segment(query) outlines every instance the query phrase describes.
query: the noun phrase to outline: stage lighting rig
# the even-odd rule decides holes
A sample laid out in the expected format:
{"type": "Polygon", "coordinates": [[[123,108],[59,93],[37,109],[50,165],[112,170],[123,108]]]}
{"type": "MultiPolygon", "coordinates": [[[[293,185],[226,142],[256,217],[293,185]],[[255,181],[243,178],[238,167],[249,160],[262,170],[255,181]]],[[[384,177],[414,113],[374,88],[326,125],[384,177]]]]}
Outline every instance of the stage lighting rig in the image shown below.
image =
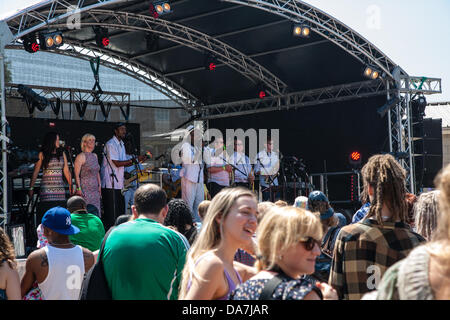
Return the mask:
{"type": "Polygon", "coordinates": [[[96,27],[94,28],[95,38],[96,43],[100,48],[104,48],[108,46],[110,42],[108,34],[108,29],[101,27],[96,27]]]}
{"type": "Polygon", "coordinates": [[[364,69],[364,73],[363,71],[364,76],[370,79],[375,80],[379,78],[381,73],[377,68],[370,66],[366,66],[364,69]]]}
{"type": "Polygon", "coordinates": [[[311,27],[308,25],[304,23],[299,24],[297,23],[293,25],[293,36],[297,37],[308,38],[309,38],[311,31],[311,27]]]}
{"type": "Polygon", "coordinates": [[[390,99],[381,107],[377,109],[378,114],[383,118],[391,108],[398,104],[401,100],[399,97],[395,96],[390,99]]]}
{"type": "Polygon", "coordinates": [[[215,58],[213,56],[209,55],[208,55],[205,60],[205,61],[204,65],[206,70],[211,71],[215,71],[217,66],[217,62],[215,58]]]}
{"type": "Polygon", "coordinates": [[[39,39],[40,45],[42,50],[47,50],[54,49],[63,45],[63,39],[62,32],[60,31],[54,31],[56,32],[40,33],[39,35],[39,39]]]}
{"type": "Polygon", "coordinates": [[[412,121],[414,122],[418,122],[422,121],[425,116],[425,110],[427,105],[427,101],[423,95],[418,97],[418,98],[411,101],[411,109],[412,121]]]}
{"type": "Polygon", "coordinates": [[[22,37],[22,39],[24,48],[27,52],[32,53],[38,52],[40,48],[36,38],[36,35],[34,34],[29,34],[22,37]]]}
{"type": "Polygon", "coordinates": [[[358,151],[354,151],[349,154],[349,164],[354,168],[358,168],[361,164],[362,159],[361,157],[361,153],[358,151]]]}
{"type": "Polygon", "coordinates": [[[158,18],[158,17],[169,13],[172,12],[170,2],[168,1],[154,1],[154,2],[150,4],[150,12],[154,18],[158,18]]]}

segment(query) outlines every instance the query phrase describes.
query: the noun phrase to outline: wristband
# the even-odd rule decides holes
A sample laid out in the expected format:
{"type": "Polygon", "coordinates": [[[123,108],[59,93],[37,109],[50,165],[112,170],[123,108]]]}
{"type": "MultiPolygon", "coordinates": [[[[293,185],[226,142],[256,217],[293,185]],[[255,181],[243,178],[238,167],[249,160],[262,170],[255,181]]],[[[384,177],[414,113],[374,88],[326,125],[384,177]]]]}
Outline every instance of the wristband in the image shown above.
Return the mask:
{"type": "Polygon", "coordinates": [[[77,187],[76,189],[77,191],[81,191],[81,187],[77,187]]]}
{"type": "Polygon", "coordinates": [[[34,187],[30,187],[29,190],[29,191],[33,191],[34,189],[34,187]]]}

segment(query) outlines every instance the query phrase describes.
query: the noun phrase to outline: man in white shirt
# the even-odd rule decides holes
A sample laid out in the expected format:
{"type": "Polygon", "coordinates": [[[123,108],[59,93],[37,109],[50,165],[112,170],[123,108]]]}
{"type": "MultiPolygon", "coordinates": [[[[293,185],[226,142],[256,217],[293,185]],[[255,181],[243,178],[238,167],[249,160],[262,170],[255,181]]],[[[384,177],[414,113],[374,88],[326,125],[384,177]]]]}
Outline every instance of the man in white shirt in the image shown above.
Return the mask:
{"type": "MultiPolygon", "coordinates": [[[[124,167],[135,165],[133,159],[129,159],[127,157],[123,140],[125,139],[127,133],[125,123],[118,123],[114,129],[114,136],[106,142],[103,152],[103,161],[101,167],[101,178],[102,196],[104,211],[104,215],[102,215],[104,225],[106,230],[113,226],[117,217],[122,214],[125,210],[124,198],[121,193],[124,181],[124,167]]],[[[146,156],[139,156],[137,161],[141,162],[145,160],[146,156]]]]}
{"type": "Polygon", "coordinates": [[[216,138],[214,142],[212,147],[206,147],[204,155],[205,155],[205,160],[207,164],[208,176],[208,189],[212,198],[224,188],[229,187],[230,183],[230,174],[232,171],[232,167],[227,163],[226,158],[226,153],[224,150],[224,143],[223,138],[216,138]]]}
{"type": "Polygon", "coordinates": [[[185,138],[181,148],[181,153],[182,169],[180,170],[181,182],[182,198],[188,205],[191,209],[194,222],[201,222],[198,212],[198,206],[204,199],[204,179],[202,155],[202,133],[197,129],[193,129],[185,138]]]}
{"type": "Polygon", "coordinates": [[[279,196],[279,192],[275,193],[271,191],[271,187],[278,186],[278,181],[277,176],[280,164],[279,159],[278,153],[272,150],[273,144],[272,140],[268,139],[267,143],[265,145],[265,150],[259,152],[256,157],[255,162],[255,173],[259,175],[259,181],[262,191],[262,195],[263,201],[275,201],[279,196]]]}
{"type": "Polygon", "coordinates": [[[251,189],[251,185],[254,181],[254,177],[252,173],[252,167],[249,158],[245,155],[244,150],[243,141],[239,139],[235,139],[234,144],[234,148],[235,152],[230,159],[230,163],[234,165],[234,185],[239,186],[245,187],[251,189]]]}

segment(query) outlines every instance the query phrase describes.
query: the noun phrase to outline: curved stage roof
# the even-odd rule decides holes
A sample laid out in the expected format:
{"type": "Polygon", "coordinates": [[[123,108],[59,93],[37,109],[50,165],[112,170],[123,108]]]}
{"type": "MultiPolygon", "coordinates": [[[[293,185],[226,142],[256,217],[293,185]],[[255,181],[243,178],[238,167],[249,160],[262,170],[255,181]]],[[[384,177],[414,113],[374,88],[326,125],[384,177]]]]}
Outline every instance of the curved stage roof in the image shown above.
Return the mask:
{"type": "MultiPolygon", "coordinates": [[[[388,57],[356,32],[334,18],[302,1],[170,0],[172,12],[155,19],[149,11],[149,1],[98,0],[72,1],[50,0],[25,9],[6,20],[16,40],[29,33],[58,30],[63,31],[66,46],[51,51],[87,59],[93,56],[101,56],[104,64],[124,72],[151,85],[190,110],[204,106],[230,103],[258,98],[258,88],[265,88],[268,97],[285,97],[290,94],[331,87],[339,92],[341,85],[368,83],[362,73],[364,66],[369,64],[375,66],[382,72],[384,79],[392,79],[395,65],[388,57]],[[98,25],[109,29],[110,45],[102,50],[96,45],[94,29],[98,25]],[[293,23],[303,21],[311,24],[312,32],[309,38],[293,37],[292,32],[293,23]],[[216,71],[207,71],[204,66],[207,56],[213,56],[217,63],[216,71]],[[69,19],[79,14],[79,25],[70,25],[69,19]],[[155,34],[159,36],[155,44],[145,40],[155,34]],[[68,4],[80,7],[79,11],[68,10],[68,4]]],[[[378,84],[370,84],[376,88],[369,92],[374,95],[386,95],[384,81],[377,80],[378,84]]],[[[295,106],[295,100],[288,105],[295,106]]]]}

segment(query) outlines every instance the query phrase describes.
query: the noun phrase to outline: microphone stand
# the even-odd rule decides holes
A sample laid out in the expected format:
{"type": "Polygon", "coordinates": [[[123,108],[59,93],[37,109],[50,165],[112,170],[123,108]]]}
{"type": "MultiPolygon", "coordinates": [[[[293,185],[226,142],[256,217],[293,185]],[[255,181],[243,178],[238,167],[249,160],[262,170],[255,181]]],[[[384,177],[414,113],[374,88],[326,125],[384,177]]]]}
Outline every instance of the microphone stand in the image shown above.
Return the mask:
{"type": "Polygon", "coordinates": [[[111,176],[111,185],[113,190],[112,194],[113,202],[113,209],[114,221],[116,218],[116,201],[114,184],[114,180],[116,180],[118,183],[118,179],[109,160],[105,151],[106,147],[106,143],[105,146],[103,149],[103,154],[107,161],[109,167],[111,171],[110,178],[111,176]]]}
{"type": "MultiPolygon", "coordinates": [[[[268,175],[269,181],[269,186],[265,189],[260,192],[263,192],[269,190],[271,199],[272,203],[273,201],[273,195],[272,188],[274,185],[274,180],[273,180],[271,175],[268,175]]],[[[265,171],[266,169],[265,167],[258,157],[257,160],[257,162],[259,162],[265,171]]]]}

